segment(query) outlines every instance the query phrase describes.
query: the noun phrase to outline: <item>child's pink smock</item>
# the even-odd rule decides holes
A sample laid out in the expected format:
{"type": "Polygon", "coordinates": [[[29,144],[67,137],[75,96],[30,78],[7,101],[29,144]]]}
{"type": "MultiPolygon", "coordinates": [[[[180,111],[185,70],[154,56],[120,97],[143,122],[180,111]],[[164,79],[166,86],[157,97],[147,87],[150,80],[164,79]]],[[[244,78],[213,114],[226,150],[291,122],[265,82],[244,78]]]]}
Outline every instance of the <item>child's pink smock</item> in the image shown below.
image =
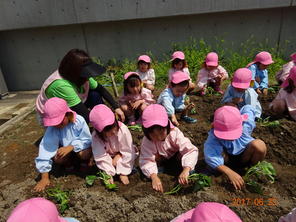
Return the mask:
{"type": "Polygon", "coordinates": [[[146,104],[147,105],[154,104],[156,102],[153,98],[153,94],[152,94],[151,90],[150,90],[146,88],[142,88],[141,93],[137,95],[127,94],[129,95],[122,95],[119,99],[119,104],[122,105],[126,105],[130,103],[128,102],[132,102],[133,103],[139,100],[140,100],[144,99],[146,104]]]}
{"type": "Polygon", "coordinates": [[[200,69],[197,76],[197,81],[196,83],[198,88],[204,88],[204,86],[208,84],[208,81],[213,80],[220,75],[220,76],[225,78],[226,79],[228,78],[228,74],[227,72],[222,66],[218,65],[219,66],[215,69],[210,71],[205,68],[200,69]]]}
{"type": "Polygon", "coordinates": [[[98,168],[104,171],[108,174],[113,176],[116,174],[129,175],[133,169],[134,161],[136,157],[136,151],[132,141],[132,137],[130,132],[126,125],[120,122],[119,123],[119,130],[117,135],[110,137],[108,137],[106,142],[101,140],[98,136],[95,131],[92,134],[92,150],[96,164],[98,168]],[[117,162],[116,168],[112,164],[112,159],[115,155],[120,153],[122,156],[117,162]]]}
{"type": "Polygon", "coordinates": [[[150,178],[151,174],[155,173],[156,175],[158,172],[156,158],[158,155],[167,159],[169,159],[178,152],[182,155],[181,160],[182,167],[190,167],[192,171],[194,169],[198,159],[198,148],[192,144],[190,140],[184,136],[184,134],[176,127],[174,127],[164,141],[154,142],[150,140],[145,136],[142,141],[139,161],[139,165],[144,175],[150,178]]]}
{"type": "Polygon", "coordinates": [[[296,89],[294,89],[292,93],[288,93],[287,91],[282,88],[281,88],[276,97],[274,100],[284,100],[288,109],[289,113],[294,120],[296,120],[296,89]]]}

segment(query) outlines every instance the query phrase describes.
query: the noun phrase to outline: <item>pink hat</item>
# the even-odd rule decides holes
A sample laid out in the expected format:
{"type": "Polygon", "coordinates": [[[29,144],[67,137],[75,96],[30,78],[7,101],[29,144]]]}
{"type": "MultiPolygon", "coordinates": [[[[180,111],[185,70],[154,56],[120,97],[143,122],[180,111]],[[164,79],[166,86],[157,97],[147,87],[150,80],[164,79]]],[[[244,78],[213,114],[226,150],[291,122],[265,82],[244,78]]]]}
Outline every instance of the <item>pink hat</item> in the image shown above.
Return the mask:
{"type": "Polygon", "coordinates": [[[284,88],[288,86],[289,84],[289,79],[291,79],[296,87],[296,66],[294,66],[290,71],[288,76],[284,82],[282,83],[281,87],[284,88]]]}
{"type": "Polygon", "coordinates": [[[138,57],[138,61],[143,61],[147,63],[151,63],[151,58],[147,55],[142,55],[138,57]]]}
{"type": "Polygon", "coordinates": [[[249,69],[245,68],[240,68],[235,71],[232,82],[232,86],[238,88],[242,89],[246,89],[250,87],[250,83],[252,79],[252,73],[249,69]]]}
{"type": "Polygon", "coordinates": [[[17,205],[17,206],[12,212],[10,216],[7,221],[8,222],[41,222],[39,221],[46,222],[66,222],[66,220],[59,216],[59,214],[55,205],[55,204],[43,198],[31,198],[33,199],[26,200],[17,205]]]}
{"type": "Polygon", "coordinates": [[[105,127],[109,125],[112,125],[115,121],[115,116],[113,112],[112,112],[110,108],[103,104],[98,104],[100,105],[96,105],[91,111],[89,116],[90,122],[94,128],[100,132],[102,132],[105,127]]]}
{"type": "Polygon", "coordinates": [[[172,55],[172,59],[169,61],[172,61],[176,59],[184,60],[185,58],[185,56],[183,52],[181,51],[175,51],[172,55]]]}
{"type": "Polygon", "coordinates": [[[190,80],[190,77],[185,72],[181,71],[177,71],[173,73],[171,78],[171,82],[175,84],[177,84],[187,80],[190,80]]]}
{"type": "Polygon", "coordinates": [[[199,204],[195,207],[196,208],[190,210],[171,221],[176,222],[186,222],[184,221],[193,222],[242,222],[242,220],[227,206],[226,205],[214,202],[203,202],[199,204]]]}
{"type": "Polygon", "coordinates": [[[248,115],[247,114],[241,115],[239,111],[236,107],[230,106],[223,106],[216,110],[214,114],[214,123],[213,121],[214,129],[214,135],[219,138],[221,139],[230,140],[234,140],[239,138],[242,134],[242,122],[248,119],[248,115]]]}
{"type": "Polygon", "coordinates": [[[49,99],[45,102],[44,109],[43,122],[44,126],[54,126],[58,125],[62,122],[64,118],[66,113],[69,112],[73,113],[75,120],[76,114],[76,112],[72,111],[68,106],[66,101],[63,99],[57,97],[53,97],[49,99]]]}
{"type": "Polygon", "coordinates": [[[154,125],[159,125],[163,127],[165,127],[168,125],[168,121],[169,121],[167,113],[165,109],[162,105],[156,104],[152,104],[145,108],[142,115],[142,123],[145,128],[148,128],[154,125]]]}
{"type": "Polygon", "coordinates": [[[139,77],[139,74],[136,72],[128,72],[124,74],[124,80],[128,79],[130,76],[134,75],[139,77]]]}
{"type": "Polygon", "coordinates": [[[263,51],[259,53],[255,56],[254,62],[259,62],[264,65],[269,65],[275,62],[272,59],[272,57],[270,53],[265,51],[263,51]]]}
{"type": "Polygon", "coordinates": [[[205,62],[207,66],[218,66],[218,54],[214,52],[209,52],[211,53],[208,53],[206,57],[205,62]]]}
{"type": "Polygon", "coordinates": [[[294,63],[295,62],[296,64],[296,52],[290,55],[290,56],[294,63]]]}

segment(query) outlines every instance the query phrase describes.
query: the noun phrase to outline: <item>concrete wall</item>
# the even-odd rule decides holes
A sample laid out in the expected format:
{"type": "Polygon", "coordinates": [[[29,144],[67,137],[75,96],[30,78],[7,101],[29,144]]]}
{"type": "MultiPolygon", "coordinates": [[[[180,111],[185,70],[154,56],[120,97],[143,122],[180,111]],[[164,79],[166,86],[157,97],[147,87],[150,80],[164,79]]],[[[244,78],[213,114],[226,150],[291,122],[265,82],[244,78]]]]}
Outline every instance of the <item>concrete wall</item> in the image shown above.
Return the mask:
{"type": "Polygon", "coordinates": [[[237,45],[254,35],[255,40],[259,42],[268,38],[271,45],[281,44],[286,45],[285,40],[290,40],[288,54],[296,49],[296,28],[294,24],[296,20],[296,0],[218,0],[205,0],[201,1],[191,0],[164,0],[160,1],[152,0],[107,0],[103,1],[87,0],[53,0],[49,1],[43,0],[26,1],[18,0],[13,1],[3,0],[0,3],[0,19],[8,22],[0,23],[0,64],[9,90],[19,90],[38,89],[49,74],[56,69],[61,59],[70,48],[84,48],[93,56],[98,56],[104,61],[114,57],[120,59],[128,57],[132,59],[143,52],[150,51],[159,58],[171,48],[171,43],[186,41],[191,37],[205,39],[211,43],[215,37],[222,37],[228,42],[232,42],[237,45]],[[26,8],[31,7],[31,11],[26,8]],[[10,12],[19,13],[18,15],[10,12]]]}

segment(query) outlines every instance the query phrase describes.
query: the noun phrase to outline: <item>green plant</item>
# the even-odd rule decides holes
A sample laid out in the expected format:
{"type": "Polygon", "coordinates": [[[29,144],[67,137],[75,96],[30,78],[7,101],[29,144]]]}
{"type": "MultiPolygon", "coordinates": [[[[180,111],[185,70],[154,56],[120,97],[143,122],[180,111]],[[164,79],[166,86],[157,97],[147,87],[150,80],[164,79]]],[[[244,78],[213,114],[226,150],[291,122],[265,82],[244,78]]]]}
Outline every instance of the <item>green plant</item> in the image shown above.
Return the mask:
{"type": "Polygon", "coordinates": [[[272,128],[280,126],[280,122],[278,120],[272,121],[270,121],[270,117],[268,117],[263,119],[261,118],[260,118],[257,120],[260,125],[260,126],[265,127],[272,127],[272,128]]]}
{"type": "Polygon", "coordinates": [[[142,131],[142,127],[141,126],[137,124],[138,125],[132,125],[128,126],[129,129],[133,131],[143,132],[142,131]]]}
{"type": "MultiPolygon", "coordinates": [[[[188,179],[189,183],[193,183],[193,192],[197,192],[197,191],[205,189],[203,188],[206,187],[210,187],[211,185],[211,179],[209,176],[202,174],[195,173],[190,175],[189,175],[188,179]]],[[[177,193],[182,189],[182,185],[181,184],[177,184],[173,189],[169,191],[164,193],[165,194],[170,195],[168,194],[173,194],[177,193]]]]}
{"type": "Polygon", "coordinates": [[[60,186],[55,186],[57,187],[47,189],[46,192],[49,198],[53,198],[58,204],[60,212],[62,213],[67,209],[69,209],[69,196],[70,192],[68,191],[64,191],[60,189],[60,186]]]}
{"type": "Polygon", "coordinates": [[[97,178],[97,176],[95,175],[87,175],[86,178],[86,183],[88,186],[92,186],[94,183],[94,182],[97,178]]]}
{"type": "Polygon", "coordinates": [[[206,90],[206,95],[210,96],[214,95],[218,96],[216,95],[220,95],[220,93],[216,91],[211,87],[207,87],[206,90]]]}
{"type": "Polygon", "coordinates": [[[112,185],[109,181],[111,178],[111,176],[106,173],[102,171],[98,173],[98,178],[102,180],[105,186],[108,190],[114,191],[118,190],[118,186],[114,183],[112,185]]]}
{"type": "Polygon", "coordinates": [[[272,86],[268,88],[268,92],[271,93],[276,93],[278,90],[279,92],[280,86],[272,86]]]}
{"type": "Polygon", "coordinates": [[[247,170],[246,174],[243,177],[249,191],[261,194],[263,194],[263,188],[261,184],[263,184],[274,183],[275,181],[276,172],[274,168],[270,162],[264,161],[260,162],[260,160],[257,164],[247,170]]]}

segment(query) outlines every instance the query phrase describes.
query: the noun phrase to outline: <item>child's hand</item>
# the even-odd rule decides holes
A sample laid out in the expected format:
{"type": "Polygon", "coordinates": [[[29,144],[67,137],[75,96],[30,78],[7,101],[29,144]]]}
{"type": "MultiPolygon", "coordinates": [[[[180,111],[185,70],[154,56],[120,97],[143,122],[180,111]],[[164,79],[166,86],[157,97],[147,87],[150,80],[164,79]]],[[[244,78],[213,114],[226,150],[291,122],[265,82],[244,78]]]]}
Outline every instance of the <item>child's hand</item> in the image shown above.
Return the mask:
{"type": "Polygon", "coordinates": [[[123,184],[125,185],[129,184],[129,181],[128,176],[124,175],[120,175],[120,179],[123,184]]]}
{"type": "Polygon", "coordinates": [[[118,117],[119,116],[120,119],[123,123],[125,120],[125,115],[123,111],[119,108],[115,109],[115,115],[116,113],[118,117]]]}
{"type": "Polygon", "coordinates": [[[242,177],[238,174],[232,170],[230,171],[229,171],[227,175],[230,180],[231,184],[232,183],[236,190],[238,190],[242,189],[242,188],[244,185],[244,181],[242,177]]]}
{"type": "Polygon", "coordinates": [[[257,94],[262,94],[261,90],[258,88],[256,90],[257,94]]]}
{"type": "Polygon", "coordinates": [[[263,94],[266,96],[268,93],[268,89],[266,88],[263,89],[263,94]]]}
{"type": "Polygon", "coordinates": [[[172,115],[171,119],[172,123],[176,126],[179,126],[179,124],[175,115],[172,115]]]}
{"type": "Polygon", "coordinates": [[[237,98],[233,98],[232,101],[234,104],[238,104],[244,101],[243,100],[243,99],[239,97],[235,97],[237,98]]]}
{"type": "Polygon", "coordinates": [[[178,182],[183,185],[188,184],[188,179],[189,173],[191,168],[189,167],[185,167],[179,176],[178,182]]]}
{"type": "Polygon", "coordinates": [[[139,108],[139,106],[141,106],[144,102],[144,100],[139,100],[133,103],[131,103],[132,108],[135,110],[139,108]]]}
{"type": "Polygon", "coordinates": [[[151,175],[152,182],[152,186],[154,190],[159,191],[163,193],[163,188],[162,183],[158,176],[157,177],[157,173],[156,175],[155,173],[151,175]]]}
{"type": "Polygon", "coordinates": [[[110,175],[109,174],[110,178],[108,181],[109,184],[114,184],[114,181],[112,176],[110,175]]]}
{"type": "Polygon", "coordinates": [[[190,110],[194,107],[195,107],[195,104],[193,103],[189,103],[186,107],[185,109],[190,110]]]}
{"type": "Polygon", "coordinates": [[[41,179],[33,189],[34,191],[39,192],[44,191],[46,187],[50,185],[50,181],[49,178],[45,178],[41,179]]]}
{"type": "Polygon", "coordinates": [[[70,145],[71,146],[62,147],[58,149],[57,153],[57,157],[59,158],[63,158],[71,152],[74,148],[74,147],[70,145]]]}

